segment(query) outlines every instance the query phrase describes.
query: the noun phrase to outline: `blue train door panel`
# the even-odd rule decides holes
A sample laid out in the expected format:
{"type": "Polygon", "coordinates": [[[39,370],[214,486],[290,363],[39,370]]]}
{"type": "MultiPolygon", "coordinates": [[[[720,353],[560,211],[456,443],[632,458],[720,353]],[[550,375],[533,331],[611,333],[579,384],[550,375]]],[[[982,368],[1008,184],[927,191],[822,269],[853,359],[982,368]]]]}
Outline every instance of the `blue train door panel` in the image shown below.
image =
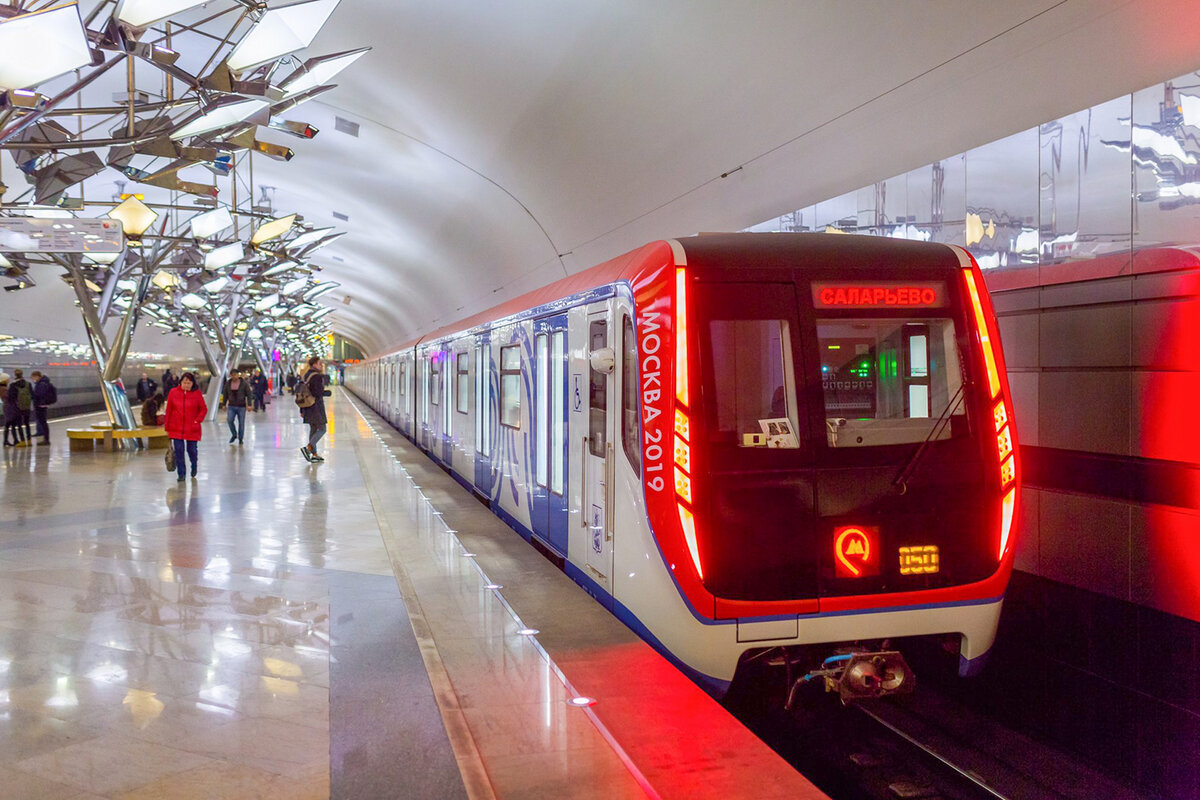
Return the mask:
{"type": "Polygon", "coordinates": [[[567,458],[568,441],[566,436],[567,416],[567,314],[562,314],[534,321],[534,409],[534,483],[532,513],[532,528],[535,535],[559,555],[566,556],[568,547],[567,458]]]}
{"type": "Polygon", "coordinates": [[[475,484],[477,491],[485,497],[490,497],[493,483],[492,464],[492,436],[493,414],[492,361],[490,351],[490,335],[485,332],[476,336],[473,378],[475,382],[475,405],[474,414],[476,455],[475,462],[475,484]]]}

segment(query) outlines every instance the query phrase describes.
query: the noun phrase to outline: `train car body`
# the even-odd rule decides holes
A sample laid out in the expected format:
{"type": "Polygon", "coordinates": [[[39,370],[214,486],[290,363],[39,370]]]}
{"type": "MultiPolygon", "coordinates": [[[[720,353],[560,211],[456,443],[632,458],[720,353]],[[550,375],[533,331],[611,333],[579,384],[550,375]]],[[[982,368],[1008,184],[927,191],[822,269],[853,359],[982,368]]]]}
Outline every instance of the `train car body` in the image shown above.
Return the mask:
{"type": "Polygon", "coordinates": [[[726,690],[744,653],[765,648],[840,644],[914,636],[957,636],[960,640],[960,673],[975,671],[992,644],[1011,568],[1018,483],[1013,416],[996,325],[978,267],[962,248],[868,237],[809,234],[735,234],[656,242],[412,342],[347,370],[347,385],[637,633],[717,695],[726,690]]]}

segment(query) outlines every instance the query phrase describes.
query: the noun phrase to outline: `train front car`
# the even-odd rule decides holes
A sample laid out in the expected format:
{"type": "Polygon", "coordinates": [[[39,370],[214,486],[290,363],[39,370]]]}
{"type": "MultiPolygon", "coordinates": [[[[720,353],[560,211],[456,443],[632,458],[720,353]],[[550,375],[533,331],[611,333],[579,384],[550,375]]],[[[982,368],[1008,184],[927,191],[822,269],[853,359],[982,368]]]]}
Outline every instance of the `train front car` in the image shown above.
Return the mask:
{"type": "Polygon", "coordinates": [[[720,693],[744,655],[783,646],[790,661],[809,664],[844,699],[909,688],[913,680],[902,655],[887,647],[888,640],[918,636],[958,639],[961,675],[978,670],[994,639],[1004,592],[1012,569],[1013,527],[1018,486],[1013,415],[996,324],[978,266],[962,248],[879,238],[796,234],[702,236],[673,243],[674,276],[655,271],[657,290],[632,282],[637,309],[643,431],[642,478],[650,527],[690,620],[652,597],[625,597],[631,616],[705,684],[720,693]]]}

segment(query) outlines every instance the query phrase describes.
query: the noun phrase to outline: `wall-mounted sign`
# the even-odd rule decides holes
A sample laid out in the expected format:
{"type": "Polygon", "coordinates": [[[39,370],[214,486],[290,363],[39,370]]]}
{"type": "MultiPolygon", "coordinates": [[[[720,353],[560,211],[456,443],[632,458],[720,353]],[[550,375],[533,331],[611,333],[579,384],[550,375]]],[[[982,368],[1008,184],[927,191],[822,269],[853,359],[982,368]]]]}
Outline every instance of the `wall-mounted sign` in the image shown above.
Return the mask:
{"type": "Polygon", "coordinates": [[[123,227],[118,220],[106,219],[11,217],[0,217],[0,253],[48,252],[67,253],[121,253],[124,247],[123,227]]]}

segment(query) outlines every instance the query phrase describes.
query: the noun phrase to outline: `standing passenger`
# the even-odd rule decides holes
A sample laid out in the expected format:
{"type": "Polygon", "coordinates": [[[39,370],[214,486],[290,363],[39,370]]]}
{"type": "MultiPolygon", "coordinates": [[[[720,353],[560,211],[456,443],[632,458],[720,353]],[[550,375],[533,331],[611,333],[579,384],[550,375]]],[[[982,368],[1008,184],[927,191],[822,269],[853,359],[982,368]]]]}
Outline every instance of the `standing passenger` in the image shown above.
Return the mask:
{"type": "Polygon", "coordinates": [[[19,415],[18,424],[23,431],[23,439],[15,446],[24,447],[32,445],[32,435],[30,431],[29,423],[33,404],[33,396],[31,384],[23,378],[23,370],[14,368],[15,379],[10,382],[7,397],[15,403],[19,415]]]}
{"type": "Polygon", "coordinates": [[[30,374],[33,381],[33,407],[36,423],[35,433],[39,438],[38,445],[50,445],[47,415],[47,408],[57,402],[57,391],[47,376],[43,375],[40,371],[35,371],[30,374]]]}
{"type": "Polygon", "coordinates": [[[236,440],[239,444],[243,443],[247,405],[250,398],[250,387],[238,369],[232,369],[231,375],[224,388],[220,404],[227,407],[227,422],[231,432],[230,445],[236,440]]]}
{"type": "Polygon", "coordinates": [[[164,395],[169,398],[171,390],[176,386],[176,380],[169,367],[163,372],[161,383],[161,390],[164,395]]]}
{"type": "Polygon", "coordinates": [[[22,433],[20,425],[20,414],[15,401],[9,397],[10,377],[7,373],[0,373],[0,390],[3,394],[4,430],[4,447],[14,446],[23,441],[21,437],[22,433]]]}
{"type": "Polygon", "coordinates": [[[307,371],[302,373],[297,384],[298,390],[302,383],[315,402],[311,405],[301,409],[302,418],[309,427],[309,443],[301,449],[302,454],[309,462],[321,462],[325,460],[317,454],[316,444],[325,434],[327,426],[327,418],[323,398],[331,394],[326,388],[327,380],[324,370],[325,365],[319,356],[313,356],[307,360],[307,371]]]}
{"type": "MultiPolygon", "coordinates": [[[[141,377],[137,384],[136,393],[139,402],[143,402],[153,396],[158,386],[158,384],[150,378],[146,372],[142,372],[141,377]]],[[[165,387],[163,391],[168,391],[165,387]]]]}
{"type": "Polygon", "coordinates": [[[268,387],[267,379],[260,369],[256,369],[250,383],[254,398],[253,409],[255,412],[260,411],[265,411],[265,401],[264,397],[268,387]]]}
{"type": "Polygon", "coordinates": [[[185,372],[181,377],[179,385],[173,388],[168,398],[164,424],[175,451],[178,481],[185,480],[185,469],[184,454],[185,448],[191,464],[191,477],[195,478],[197,473],[198,444],[202,436],[202,424],[207,412],[207,406],[202,393],[198,388],[195,377],[191,372],[185,372]]]}

